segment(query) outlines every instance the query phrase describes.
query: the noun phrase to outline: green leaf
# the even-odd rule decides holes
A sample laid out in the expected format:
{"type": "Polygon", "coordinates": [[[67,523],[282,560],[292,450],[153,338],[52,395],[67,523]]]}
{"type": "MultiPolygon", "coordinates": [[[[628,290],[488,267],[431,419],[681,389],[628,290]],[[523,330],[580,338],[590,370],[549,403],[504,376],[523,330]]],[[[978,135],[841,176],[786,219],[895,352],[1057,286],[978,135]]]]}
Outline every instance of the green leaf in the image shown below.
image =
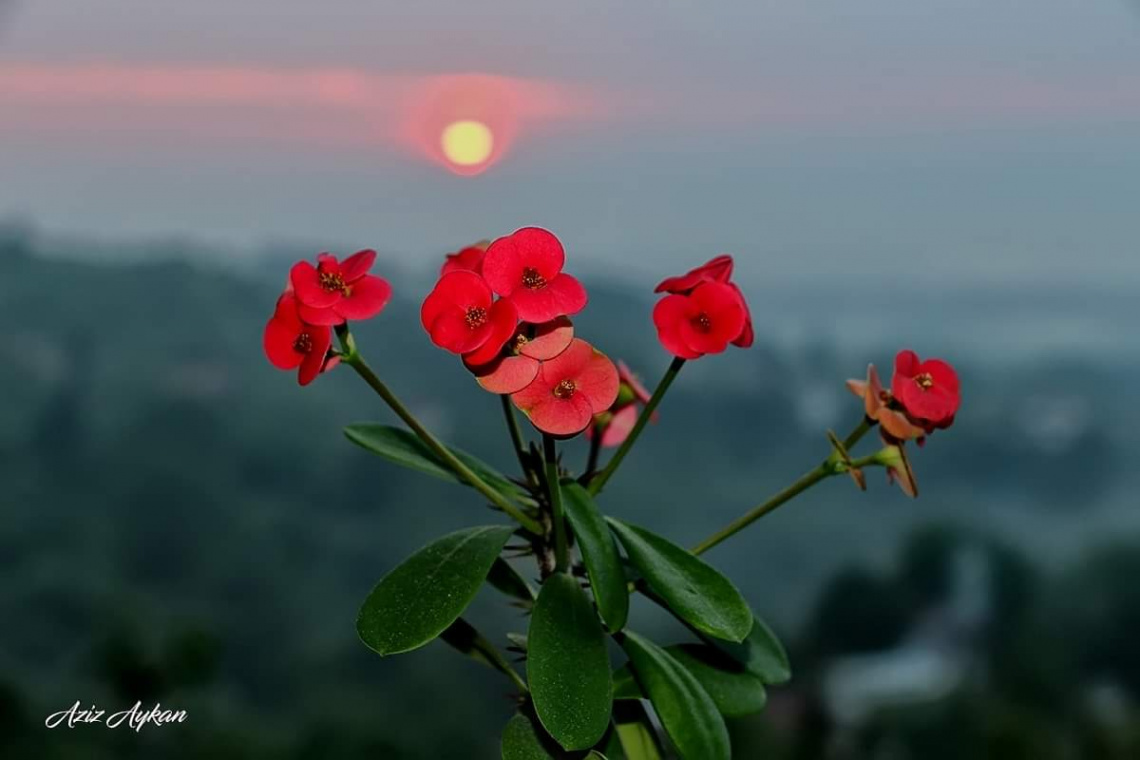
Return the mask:
{"type": "Polygon", "coordinates": [[[566,481],[562,487],[562,491],[565,511],[572,528],[590,580],[591,588],[602,619],[611,632],[621,631],[628,619],[629,597],[624,567],[614,539],[594,501],[585,488],[573,481],[566,481]]]}
{"type": "MultiPolygon", "coordinates": [[[[357,423],[346,426],[344,433],[349,440],[367,450],[397,464],[445,480],[468,485],[413,433],[405,429],[373,423],[357,423]]],[[[518,497],[522,492],[520,488],[503,475],[473,456],[463,451],[449,447],[451,453],[491,486],[502,493],[518,497]]]]}
{"type": "Polygon", "coordinates": [[[648,696],[668,735],[682,757],[703,760],[731,760],[731,746],[726,726],[712,698],[707,694],[693,674],[664,650],[635,633],[626,631],[621,645],[629,657],[638,681],[648,696]]]}
{"type": "MultiPolygon", "coordinates": [[[[692,643],[665,646],[666,651],[693,675],[713,700],[721,714],[727,717],[738,717],[761,712],[767,703],[765,684],[762,679],[714,647],[692,643]]],[[[643,699],[644,695],[632,672],[627,664],[614,673],[614,695],[617,700],[643,699]]]]}
{"type": "Polygon", "coordinates": [[[612,760],[661,760],[665,755],[664,749],[645,709],[640,702],[628,701],[614,703],[613,716],[613,730],[603,749],[612,760]]]}
{"type": "Polygon", "coordinates": [[[706,641],[727,654],[750,672],[758,676],[766,685],[778,685],[788,682],[792,675],[789,659],[784,648],[779,640],[767,625],[759,618],[755,616],[751,631],[744,642],[737,644],[704,637],[706,641]]]}
{"type": "Polygon", "coordinates": [[[644,578],[650,589],[663,600],[671,612],[696,629],[714,637],[736,642],[744,641],[752,627],[752,613],[740,593],[724,575],[684,549],[642,528],[611,518],[606,518],[624,546],[631,563],[644,578]]]}
{"type": "Polygon", "coordinates": [[[503,760],[556,760],[558,749],[548,737],[525,715],[517,712],[507,723],[501,736],[501,756],[503,760]]]}
{"type": "Polygon", "coordinates": [[[511,526],[483,526],[458,531],[445,536],[422,548],[383,577],[365,600],[358,615],[357,630],[362,641],[379,654],[387,655],[411,651],[435,639],[459,617],[482,585],[492,565],[514,530],[511,526]]]}
{"type": "Polygon", "coordinates": [[[756,675],[748,671],[715,648],[695,643],[688,643],[667,647],[666,651],[693,675],[712,699],[720,713],[727,717],[737,717],[757,713],[763,710],[768,700],[764,682],[756,675]]]}
{"type": "Polygon", "coordinates": [[[532,604],[536,597],[535,593],[530,585],[514,567],[500,556],[495,560],[487,577],[488,583],[501,592],[527,604],[532,604]]]}
{"type": "Polygon", "coordinates": [[[528,645],[527,673],[536,712],[544,728],[560,745],[569,750],[587,749],[599,741],[607,729],[612,701],[611,673],[604,631],[589,599],[572,576],[557,572],[544,582],[533,610],[527,639],[528,645]]]}
{"type": "Polygon", "coordinates": [[[627,663],[613,673],[613,688],[615,700],[638,700],[646,698],[640,686],[637,682],[632,671],[627,663]]]}

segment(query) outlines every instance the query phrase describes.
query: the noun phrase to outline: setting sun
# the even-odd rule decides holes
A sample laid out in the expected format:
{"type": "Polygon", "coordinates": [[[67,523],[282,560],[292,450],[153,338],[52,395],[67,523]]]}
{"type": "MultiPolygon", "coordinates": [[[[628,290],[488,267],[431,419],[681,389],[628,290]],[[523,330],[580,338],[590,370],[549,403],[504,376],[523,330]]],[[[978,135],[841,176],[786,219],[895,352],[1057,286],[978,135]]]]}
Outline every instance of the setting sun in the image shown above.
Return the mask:
{"type": "Polygon", "coordinates": [[[491,155],[494,145],[494,137],[489,127],[482,122],[471,120],[461,120],[449,124],[443,131],[440,137],[440,144],[446,158],[455,165],[461,167],[475,167],[485,162],[491,155]]]}

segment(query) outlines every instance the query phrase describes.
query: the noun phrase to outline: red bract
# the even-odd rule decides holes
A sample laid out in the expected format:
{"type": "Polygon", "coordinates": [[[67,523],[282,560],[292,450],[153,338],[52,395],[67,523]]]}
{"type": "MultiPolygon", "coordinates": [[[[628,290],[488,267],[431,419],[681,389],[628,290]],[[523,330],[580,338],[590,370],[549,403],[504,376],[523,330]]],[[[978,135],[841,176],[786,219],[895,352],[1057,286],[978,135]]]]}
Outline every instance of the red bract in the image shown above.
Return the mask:
{"type": "Polygon", "coordinates": [[[298,380],[301,386],[309,384],[321,372],[334,366],[336,361],[327,361],[332,338],[330,326],[305,323],[299,315],[298,302],[292,293],[286,293],[279,298],[274,315],[266,325],[263,337],[263,345],[266,356],[275,367],[284,370],[299,369],[298,380]]]}
{"type": "Polygon", "coordinates": [[[523,411],[537,428],[552,435],[566,437],[582,432],[589,426],[595,414],[610,408],[618,394],[619,382],[617,370],[608,358],[582,339],[574,339],[566,350],[551,360],[543,362],[533,382],[524,389],[511,396],[516,406],[523,411]]]}
{"type": "Polygon", "coordinates": [[[704,355],[723,352],[729,343],[740,336],[746,321],[746,311],[738,291],[730,284],[708,281],[699,285],[688,295],[675,294],[666,296],[655,307],[653,317],[661,343],[671,354],[684,359],[694,359],[704,355]]]}
{"type": "Polygon", "coordinates": [[[738,295],[745,313],[745,323],[739,334],[732,340],[733,344],[743,348],[749,348],[754,343],[754,334],[751,317],[747,302],[738,286],[730,282],[734,264],[733,259],[730,255],[722,254],[683,275],[667,278],[656,286],[654,293],[668,292],[672,294],[687,295],[703,282],[717,282],[730,285],[738,295]]]}
{"type": "Polygon", "coordinates": [[[905,350],[899,352],[895,360],[895,368],[892,380],[892,395],[901,405],[910,419],[929,433],[936,429],[948,428],[953,422],[960,404],[959,380],[953,366],[939,359],[920,360],[916,352],[905,350]]]}
{"type": "Polygon", "coordinates": [[[540,363],[558,356],[569,346],[573,338],[573,325],[567,317],[562,317],[540,325],[519,324],[512,336],[492,360],[484,364],[473,361],[473,355],[464,355],[464,361],[482,388],[490,392],[500,394],[511,394],[526,388],[537,376],[540,363]]]}
{"type": "Polygon", "coordinates": [[[317,267],[306,261],[298,262],[290,271],[290,281],[299,304],[299,314],[308,324],[337,325],[349,320],[363,320],[377,315],[389,301],[392,291],[388,281],[368,273],[377,255],[374,250],[362,250],[340,262],[330,253],[319,254],[317,267]]]}
{"type": "Polygon", "coordinates": [[[733,258],[729,255],[720,255],[683,275],[667,278],[656,286],[654,293],[667,292],[673,294],[688,294],[698,285],[705,281],[729,282],[734,266],[733,258]]]}
{"type": "Polygon", "coordinates": [[[892,398],[882,387],[876,368],[871,363],[868,367],[866,381],[851,379],[847,381],[847,387],[855,395],[863,399],[865,414],[867,418],[879,423],[882,431],[893,440],[902,441],[913,439],[921,439],[925,431],[911,422],[904,413],[891,408],[892,398]]]}
{"type": "Polygon", "coordinates": [[[483,275],[496,293],[514,303],[522,320],[533,323],[543,323],[560,316],[572,315],[584,308],[588,300],[585,289],[577,279],[562,272],[564,261],[564,250],[559,240],[547,230],[528,226],[493,242],[487,250],[483,262],[483,275]]]}
{"type": "Polygon", "coordinates": [[[446,256],[446,260],[440,271],[441,276],[454,271],[471,271],[481,275],[485,251],[488,245],[486,240],[446,256]]]}
{"type": "Polygon", "coordinates": [[[513,333],[517,322],[517,313],[511,302],[504,299],[494,300],[492,291],[483,278],[469,271],[455,271],[443,276],[425,300],[421,309],[421,320],[433,343],[440,347],[457,354],[476,352],[490,361],[513,333]]]}

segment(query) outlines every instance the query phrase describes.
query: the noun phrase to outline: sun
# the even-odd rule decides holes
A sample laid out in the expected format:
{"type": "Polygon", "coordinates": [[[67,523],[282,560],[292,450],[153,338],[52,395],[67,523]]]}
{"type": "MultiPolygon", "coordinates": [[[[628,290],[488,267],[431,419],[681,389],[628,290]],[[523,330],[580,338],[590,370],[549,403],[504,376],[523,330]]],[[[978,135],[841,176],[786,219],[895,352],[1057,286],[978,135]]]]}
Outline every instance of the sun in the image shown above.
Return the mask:
{"type": "Polygon", "coordinates": [[[446,126],[440,135],[440,146],[446,159],[457,167],[470,168],[476,167],[488,160],[494,148],[494,137],[490,127],[479,121],[465,119],[453,122],[446,126]]]}

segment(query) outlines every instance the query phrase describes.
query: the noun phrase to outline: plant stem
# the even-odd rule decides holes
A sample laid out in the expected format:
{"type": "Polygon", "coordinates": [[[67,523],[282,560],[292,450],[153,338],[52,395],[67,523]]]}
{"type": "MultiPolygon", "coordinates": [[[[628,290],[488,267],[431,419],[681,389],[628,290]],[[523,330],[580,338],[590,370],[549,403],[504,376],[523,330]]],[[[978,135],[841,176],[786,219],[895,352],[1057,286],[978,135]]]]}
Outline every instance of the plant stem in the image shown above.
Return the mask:
{"type": "Polygon", "coordinates": [[[493,504],[512,517],[531,533],[542,534],[541,525],[503,495],[489,485],[461,461],[432,434],[428,431],[379,378],[357,351],[351,336],[343,326],[338,326],[337,333],[344,347],[342,361],[352,367],[357,373],[440,459],[493,504]]]}
{"type": "Polygon", "coordinates": [[[460,618],[441,634],[440,638],[458,651],[499,671],[508,677],[524,695],[530,690],[526,683],[499,650],[464,618],[460,618]]]}
{"type": "Polygon", "coordinates": [[[615,453],[603,471],[591,479],[587,489],[591,495],[597,495],[616,471],[634,444],[686,361],[680,358],[674,358],[655,390],[647,405],[643,410],[630,434],[615,453]]]}
{"type": "Polygon", "coordinates": [[[510,399],[508,395],[500,395],[504,414],[513,445],[524,477],[528,480],[532,479],[531,468],[527,459],[526,450],[521,430],[510,399]]]}
{"type": "Polygon", "coordinates": [[[543,437],[546,477],[550,499],[552,528],[555,548],[555,570],[564,573],[569,567],[569,556],[562,502],[555,442],[551,436],[544,433],[543,437]]]}
{"type": "Polygon", "coordinates": [[[601,443],[604,430],[594,427],[592,431],[592,436],[590,440],[588,457],[586,467],[584,471],[585,478],[587,482],[596,473],[601,447],[601,443]]]}
{"type": "MultiPolygon", "coordinates": [[[[839,463],[838,452],[833,451],[820,465],[804,474],[793,483],[753,509],[745,513],[699,543],[690,550],[694,555],[699,555],[721,543],[821,481],[840,472],[846,472],[846,467],[838,467],[839,463]]],[[[873,425],[865,418],[843,442],[845,450],[851,448],[873,425]]],[[[871,456],[853,461],[854,466],[867,466],[873,464],[871,456]]]]}

